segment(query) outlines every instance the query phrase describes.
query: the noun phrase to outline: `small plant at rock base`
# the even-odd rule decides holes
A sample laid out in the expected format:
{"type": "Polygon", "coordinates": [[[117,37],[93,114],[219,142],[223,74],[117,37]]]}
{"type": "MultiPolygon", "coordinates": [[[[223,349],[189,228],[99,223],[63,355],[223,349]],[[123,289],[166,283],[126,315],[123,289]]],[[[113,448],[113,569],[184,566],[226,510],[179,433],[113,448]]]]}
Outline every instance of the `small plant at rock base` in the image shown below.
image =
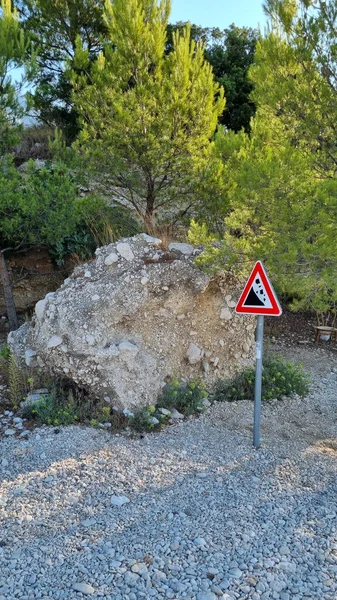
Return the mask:
{"type": "Polygon", "coordinates": [[[1,347],[0,352],[0,360],[8,361],[10,357],[11,353],[10,349],[8,345],[5,344],[1,347]]]}
{"type": "Polygon", "coordinates": [[[208,396],[204,382],[199,378],[198,378],[183,382],[175,379],[166,384],[161,393],[158,399],[158,406],[167,409],[175,409],[183,414],[187,416],[200,412],[203,408],[203,402],[208,396]]]}
{"type": "Polygon", "coordinates": [[[74,404],[71,401],[64,405],[60,405],[59,403],[53,395],[41,396],[41,399],[31,405],[26,406],[23,411],[23,417],[29,420],[33,420],[39,425],[43,424],[56,426],[61,425],[70,425],[76,423],[78,420],[78,416],[76,412],[74,404]]]}
{"type": "MultiPolygon", "coordinates": [[[[296,394],[300,396],[304,396],[308,393],[309,385],[309,378],[301,366],[277,357],[267,357],[263,364],[262,387],[262,400],[281,399],[282,396],[289,396],[296,394]]],[[[255,368],[247,368],[230,380],[218,380],[214,390],[213,399],[217,401],[236,401],[245,399],[254,400],[255,376],[255,368]]]]}
{"type": "Polygon", "coordinates": [[[9,393],[10,401],[14,409],[17,409],[26,391],[26,376],[23,370],[18,367],[15,357],[10,353],[8,360],[8,373],[9,393]]]}
{"type": "Polygon", "coordinates": [[[129,416],[128,425],[129,423],[130,428],[139,433],[144,432],[150,432],[156,429],[160,428],[160,420],[154,417],[156,410],[155,406],[150,405],[142,408],[138,410],[131,416],[129,416]]]}

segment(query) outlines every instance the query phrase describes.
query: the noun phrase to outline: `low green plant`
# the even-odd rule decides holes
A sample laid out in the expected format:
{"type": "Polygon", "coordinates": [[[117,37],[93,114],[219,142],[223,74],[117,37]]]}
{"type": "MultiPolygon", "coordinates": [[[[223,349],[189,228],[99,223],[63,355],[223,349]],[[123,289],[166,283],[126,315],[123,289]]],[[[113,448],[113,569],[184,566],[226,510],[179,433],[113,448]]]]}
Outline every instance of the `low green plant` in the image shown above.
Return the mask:
{"type": "Polygon", "coordinates": [[[204,382],[199,377],[185,382],[175,379],[166,384],[161,393],[158,399],[158,406],[169,410],[174,408],[186,416],[194,414],[201,411],[203,408],[203,400],[208,397],[204,382]]]}
{"type": "Polygon", "coordinates": [[[137,432],[149,432],[155,429],[160,427],[160,421],[157,425],[154,420],[156,411],[156,407],[152,405],[141,408],[136,411],[133,415],[129,417],[128,421],[129,427],[137,432]]]}
{"type": "MultiPolygon", "coordinates": [[[[296,394],[303,397],[308,392],[309,386],[309,377],[304,371],[301,365],[293,363],[277,357],[267,357],[263,364],[262,385],[262,400],[280,399],[283,396],[289,396],[296,394]]],[[[230,380],[218,380],[214,390],[213,399],[217,401],[235,401],[245,399],[254,400],[255,376],[255,368],[247,368],[230,380]]]]}
{"type": "Polygon", "coordinates": [[[26,406],[23,411],[23,417],[29,420],[34,420],[39,425],[43,424],[56,426],[61,425],[70,425],[78,421],[78,416],[76,412],[76,408],[72,402],[62,405],[57,400],[54,395],[50,394],[51,395],[41,396],[41,399],[31,405],[26,406]]]}
{"type": "Polygon", "coordinates": [[[5,361],[9,360],[11,353],[10,349],[8,345],[5,344],[1,347],[0,352],[0,359],[5,361]]]}
{"type": "Polygon", "coordinates": [[[26,392],[27,386],[27,380],[25,372],[18,366],[15,357],[10,353],[8,360],[8,372],[9,394],[10,401],[14,409],[17,409],[24,396],[26,392]]]}

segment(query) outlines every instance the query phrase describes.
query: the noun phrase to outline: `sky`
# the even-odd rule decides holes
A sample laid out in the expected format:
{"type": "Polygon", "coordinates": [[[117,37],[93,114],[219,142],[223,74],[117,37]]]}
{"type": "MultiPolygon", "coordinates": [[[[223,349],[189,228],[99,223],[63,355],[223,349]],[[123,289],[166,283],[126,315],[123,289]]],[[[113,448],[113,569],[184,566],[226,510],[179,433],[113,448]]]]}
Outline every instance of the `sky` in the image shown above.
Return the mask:
{"type": "Polygon", "coordinates": [[[194,24],[206,27],[217,27],[224,29],[233,23],[239,26],[257,27],[260,25],[263,32],[266,21],[262,8],[262,0],[172,0],[172,11],[170,19],[171,22],[184,21],[190,21],[194,24]]]}

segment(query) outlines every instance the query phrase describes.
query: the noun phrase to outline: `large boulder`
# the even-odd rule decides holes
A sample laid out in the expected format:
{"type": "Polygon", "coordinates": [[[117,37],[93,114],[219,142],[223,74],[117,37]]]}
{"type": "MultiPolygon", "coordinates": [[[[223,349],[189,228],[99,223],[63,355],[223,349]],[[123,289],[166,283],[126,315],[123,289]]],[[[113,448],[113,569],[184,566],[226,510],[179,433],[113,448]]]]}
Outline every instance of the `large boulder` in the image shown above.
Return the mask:
{"type": "Polygon", "coordinates": [[[252,364],[254,353],[254,318],[235,314],[234,308],[242,286],[229,275],[211,278],[195,265],[195,257],[200,251],[186,244],[171,244],[168,251],[163,250],[159,239],[142,234],[98,249],[92,262],[75,268],[73,273],[56,292],[50,293],[36,304],[35,315],[30,324],[26,324],[9,336],[9,343],[20,364],[24,362],[56,374],[68,377],[91,391],[94,395],[123,408],[127,408],[154,403],[165,380],[172,375],[182,378],[201,376],[210,384],[218,377],[227,377],[237,369],[252,364]]]}

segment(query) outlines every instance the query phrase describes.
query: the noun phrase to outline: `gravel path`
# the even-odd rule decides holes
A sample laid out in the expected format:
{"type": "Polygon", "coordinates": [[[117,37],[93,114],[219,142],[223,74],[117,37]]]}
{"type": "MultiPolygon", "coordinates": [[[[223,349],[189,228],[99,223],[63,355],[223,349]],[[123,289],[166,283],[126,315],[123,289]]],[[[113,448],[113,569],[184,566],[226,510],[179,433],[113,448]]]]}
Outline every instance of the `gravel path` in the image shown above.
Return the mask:
{"type": "Polygon", "coordinates": [[[130,439],[87,428],[76,427],[62,428],[57,435],[51,427],[35,430],[28,439],[6,436],[0,440],[0,600],[44,598],[74,600],[89,597],[110,600],[139,600],[144,598],[206,600],[265,600],[337,600],[336,474],[337,470],[337,362],[332,355],[320,350],[302,348],[287,352],[297,358],[299,353],[313,373],[312,392],[305,400],[293,399],[263,406],[262,447],[258,452],[252,449],[252,403],[218,404],[201,417],[177,424],[156,435],[147,435],[141,439],[130,439]]]}

